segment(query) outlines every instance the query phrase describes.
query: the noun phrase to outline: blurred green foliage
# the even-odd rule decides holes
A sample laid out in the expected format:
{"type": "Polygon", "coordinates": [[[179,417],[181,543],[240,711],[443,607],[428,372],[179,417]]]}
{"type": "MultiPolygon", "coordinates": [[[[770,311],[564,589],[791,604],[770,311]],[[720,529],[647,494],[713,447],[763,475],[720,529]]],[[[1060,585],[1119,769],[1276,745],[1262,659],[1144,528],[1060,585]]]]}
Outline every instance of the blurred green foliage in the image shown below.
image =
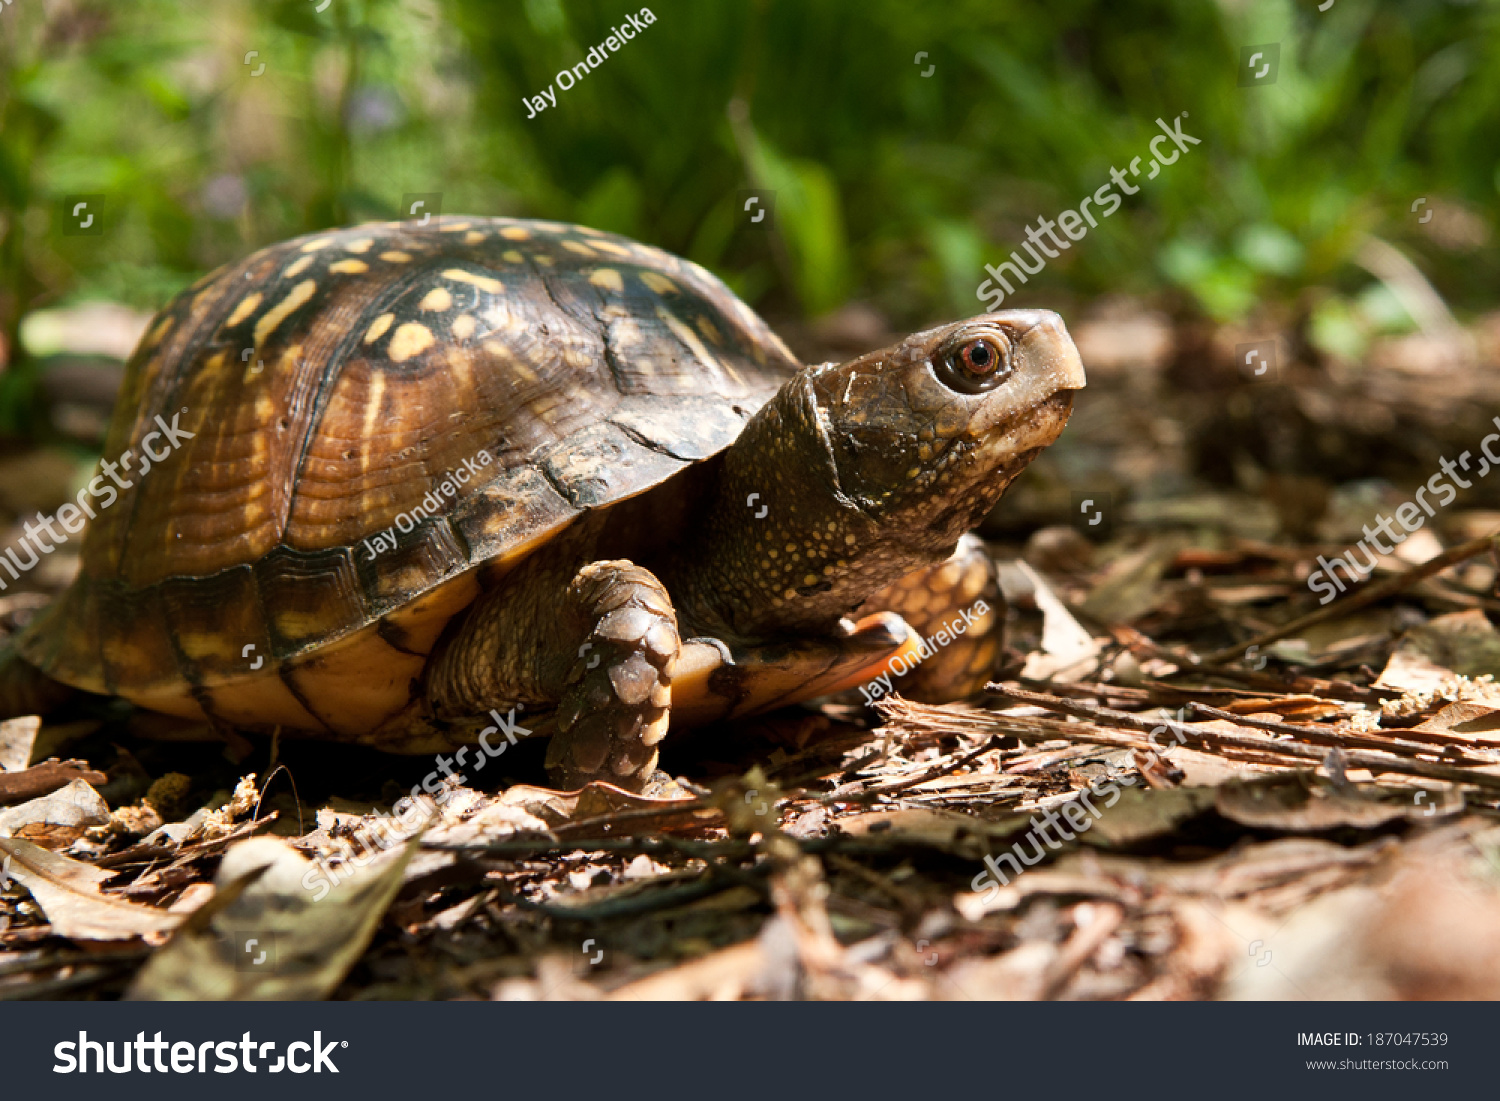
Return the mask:
{"type": "Polygon", "coordinates": [[[854,298],[873,303],[901,327],[978,312],[983,266],[1020,247],[1025,225],[1072,207],[1147,150],[1160,116],[1202,140],[1025,287],[1014,302],[1062,304],[1118,291],[1232,321],[1271,301],[1312,309],[1321,338],[1349,347],[1361,324],[1400,324],[1354,260],[1367,234],[1398,244],[1458,310],[1492,307],[1500,269],[1486,241],[1500,211],[1500,4],[1493,0],[1338,0],[1324,13],[1313,0],[1057,0],[1045,6],[1002,0],[917,5],[899,0],[657,0],[654,22],[568,90],[556,79],[638,9],[600,0],[13,0],[0,19],[0,357],[12,361],[0,392],[0,414],[14,426],[27,386],[15,342],[20,316],[36,308],[103,296],[149,310],[207,270],[265,243],[330,225],[397,215],[403,193],[441,191],[443,211],[575,220],[635,236],[698,260],[772,315],[821,315],[854,298]],[[734,195],[748,186],[776,191],[774,232],[748,232],[734,195]],[[1280,43],[1276,83],[1240,87],[1241,47],[1280,43]],[[105,195],[102,235],[70,236],[65,198],[105,195]],[[1435,239],[1411,208],[1420,196],[1458,229],[1435,239]],[[552,87],[557,103],[531,118],[522,100],[552,87]]]}

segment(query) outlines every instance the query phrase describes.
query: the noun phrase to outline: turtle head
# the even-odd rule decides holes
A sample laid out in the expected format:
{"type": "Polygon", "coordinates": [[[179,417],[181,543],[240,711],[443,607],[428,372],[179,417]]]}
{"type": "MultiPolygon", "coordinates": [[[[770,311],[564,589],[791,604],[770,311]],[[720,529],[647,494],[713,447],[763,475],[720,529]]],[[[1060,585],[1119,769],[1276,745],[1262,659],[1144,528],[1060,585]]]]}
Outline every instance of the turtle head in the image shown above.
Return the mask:
{"type": "Polygon", "coordinates": [[[1073,392],[1086,385],[1081,359],[1060,318],[1048,310],[995,312],[916,334],[891,347],[846,362],[809,368],[791,380],[751,420],[726,456],[717,507],[699,560],[713,565],[718,579],[711,600],[719,621],[746,638],[827,628],[887,583],[949,555],[960,537],[979,523],[1025,466],[1060,434],[1070,414],[1073,392]],[[753,519],[744,504],[756,492],[766,505],[753,519]]]}
{"type": "Polygon", "coordinates": [[[878,527],[877,542],[946,557],[962,534],[976,526],[995,505],[1012,479],[1063,431],[1075,392],[1086,384],[1081,359],[1060,318],[1050,311],[1028,310],[988,314],[916,334],[894,346],[845,363],[813,369],[807,374],[838,493],[878,527]]]}

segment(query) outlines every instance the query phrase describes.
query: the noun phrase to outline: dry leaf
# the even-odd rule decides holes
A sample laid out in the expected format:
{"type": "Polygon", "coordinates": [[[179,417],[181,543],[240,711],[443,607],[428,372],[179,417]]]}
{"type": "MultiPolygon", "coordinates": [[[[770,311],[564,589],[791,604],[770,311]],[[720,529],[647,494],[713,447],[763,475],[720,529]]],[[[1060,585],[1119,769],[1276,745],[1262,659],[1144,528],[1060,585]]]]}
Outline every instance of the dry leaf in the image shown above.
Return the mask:
{"type": "Polygon", "coordinates": [[[1285,720],[1312,722],[1328,717],[1341,714],[1343,709],[1338,703],[1317,697],[1304,695],[1289,695],[1275,698],[1247,699],[1236,700],[1221,705],[1221,709],[1239,715],[1271,714],[1285,720]]]}
{"type": "Polygon", "coordinates": [[[1375,683],[1382,686],[1432,691],[1442,687],[1427,682],[1433,675],[1432,666],[1463,676],[1500,675],[1500,635],[1482,610],[1472,609],[1438,617],[1405,633],[1391,659],[1392,666],[1402,657],[1410,668],[1403,680],[1387,679],[1393,672],[1390,666],[1375,683]],[[1417,683],[1408,682],[1412,673],[1426,673],[1417,683]]]}
{"type": "Polygon", "coordinates": [[[1102,812],[1087,831],[1079,833],[1079,839],[1087,843],[1112,847],[1124,846],[1172,832],[1182,823],[1199,815],[1214,804],[1214,789],[1183,787],[1148,791],[1140,787],[1122,785],[1120,799],[1106,810],[1102,799],[1097,804],[1102,812]]]}
{"type": "Polygon", "coordinates": [[[327,998],[368,945],[378,922],[401,886],[404,867],[417,846],[415,841],[376,856],[367,867],[338,868],[339,884],[331,887],[329,873],[278,839],[261,837],[241,842],[227,850],[215,879],[217,895],[161,949],[154,954],[132,984],[128,997],[145,1000],[302,1000],[327,998]]]}
{"type": "Polygon", "coordinates": [[[12,833],[24,826],[37,825],[83,828],[110,822],[110,813],[107,803],[89,784],[80,779],[72,782],[48,795],[0,811],[0,833],[12,833]]]}
{"type": "Polygon", "coordinates": [[[8,856],[8,874],[30,892],[57,935],[81,941],[126,939],[171,930],[181,921],[181,917],[101,893],[98,885],[115,873],[70,859],[18,838],[0,838],[0,853],[8,856]]]}
{"type": "Polygon", "coordinates": [[[1155,539],[1146,547],[1123,556],[1109,565],[1102,578],[1083,602],[1082,609],[1092,619],[1103,624],[1126,623],[1134,621],[1161,604],[1166,598],[1166,592],[1159,582],[1186,542],[1179,536],[1173,535],[1155,539]]]}
{"type": "Polygon", "coordinates": [[[0,806],[21,803],[44,796],[76,780],[103,785],[109,778],[103,773],[90,769],[86,761],[78,760],[61,761],[50,759],[39,764],[14,772],[0,772],[0,806]]]}
{"type": "Polygon", "coordinates": [[[34,715],[7,719],[0,723],[0,771],[19,771],[29,767],[41,723],[40,717],[34,715]]]}
{"type": "Polygon", "coordinates": [[[991,850],[991,843],[1008,841],[1031,828],[1026,815],[1014,815],[995,821],[940,809],[910,808],[891,811],[871,811],[840,819],[841,832],[853,836],[868,836],[937,848],[977,860],[991,850]]]}
{"type": "Polygon", "coordinates": [[[1438,790],[1389,788],[1363,785],[1342,792],[1320,778],[1303,773],[1259,779],[1249,783],[1230,783],[1219,788],[1215,808],[1221,816],[1251,828],[1306,832],[1315,832],[1342,827],[1374,829],[1396,820],[1432,821],[1461,812],[1464,808],[1463,794],[1455,789],[1438,790]]]}
{"type": "Polygon", "coordinates": [[[1044,579],[1023,560],[1014,562],[1015,571],[1020,573],[1030,585],[1037,605],[1043,613],[1042,653],[1029,654],[1021,676],[1032,680],[1063,679],[1078,679],[1096,670],[1100,644],[1082,627],[1044,579]]]}

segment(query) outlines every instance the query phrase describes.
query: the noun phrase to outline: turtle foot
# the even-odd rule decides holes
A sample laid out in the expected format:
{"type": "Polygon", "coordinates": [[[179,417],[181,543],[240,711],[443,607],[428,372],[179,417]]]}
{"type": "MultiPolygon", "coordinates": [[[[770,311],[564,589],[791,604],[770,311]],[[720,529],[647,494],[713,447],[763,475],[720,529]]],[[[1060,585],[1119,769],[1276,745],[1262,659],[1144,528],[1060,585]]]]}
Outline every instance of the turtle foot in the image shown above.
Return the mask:
{"type": "Polygon", "coordinates": [[[669,597],[654,575],[627,562],[602,562],[587,566],[576,582],[594,599],[586,601],[598,616],[591,634],[580,646],[557,712],[557,731],[549,746],[547,765],[554,781],[567,790],[597,779],[638,791],[651,780],[670,719],[672,673],[682,647],[669,597]]]}

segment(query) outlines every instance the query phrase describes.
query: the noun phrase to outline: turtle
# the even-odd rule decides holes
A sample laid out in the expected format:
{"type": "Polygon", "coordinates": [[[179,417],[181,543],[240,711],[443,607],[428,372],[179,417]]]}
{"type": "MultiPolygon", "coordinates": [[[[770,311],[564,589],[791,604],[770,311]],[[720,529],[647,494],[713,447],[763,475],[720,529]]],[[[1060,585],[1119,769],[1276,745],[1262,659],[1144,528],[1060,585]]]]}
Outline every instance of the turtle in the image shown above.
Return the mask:
{"type": "Polygon", "coordinates": [[[805,367],[760,317],[705,268],[650,245],[576,224],[498,217],[432,217],[319,232],[273,245],[209,274],[171,300],[151,322],[129,362],[97,475],[78,499],[89,515],[77,578],[13,641],[0,669],[0,712],[45,711],[76,691],[126,699],[138,707],[245,731],[319,737],[405,754],[473,752],[480,765],[523,734],[549,737],[545,764],[553,781],[571,790],[598,779],[637,792],[662,781],[658,749],[669,727],[698,727],[833,693],[904,671],[917,691],[960,696],[992,671],[1003,613],[990,558],[970,533],[1029,462],[1062,432],[1085,371],[1061,318],[1046,309],[997,311],[916,333],[890,347],[842,362],[805,367]],[[921,626],[947,622],[934,641],[897,613],[905,606],[921,626]],[[924,685],[920,658],[937,648],[959,656],[934,662],[924,685]]]}

